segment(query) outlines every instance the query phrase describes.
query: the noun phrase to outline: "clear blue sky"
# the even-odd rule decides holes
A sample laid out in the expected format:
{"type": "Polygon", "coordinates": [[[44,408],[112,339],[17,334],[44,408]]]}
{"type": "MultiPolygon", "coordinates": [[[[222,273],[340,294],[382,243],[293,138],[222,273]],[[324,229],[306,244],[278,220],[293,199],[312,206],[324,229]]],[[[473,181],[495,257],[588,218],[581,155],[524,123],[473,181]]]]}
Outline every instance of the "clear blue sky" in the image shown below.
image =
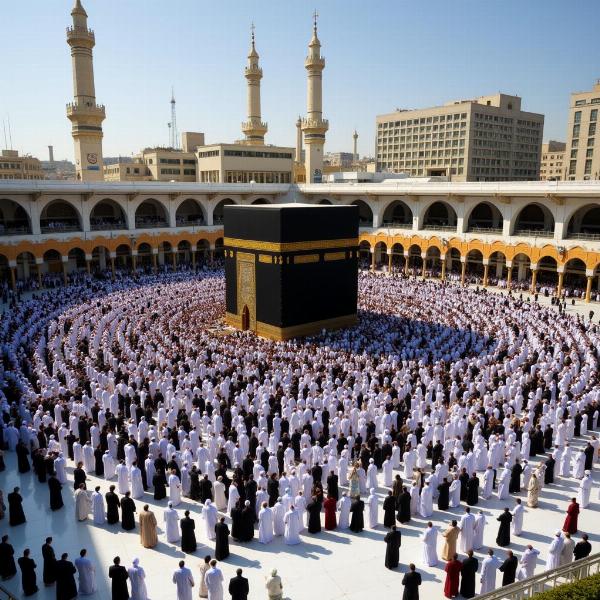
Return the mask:
{"type": "MultiPolygon", "coordinates": [[[[324,115],[330,122],[326,151],[351,151],[353,128],[358,128],[360,154],[373,154],[375,115],[399,108],[425,107],[499,91],[523,96],[523,109],[546,114],[545,139],[565,139],[569,92],[588,89],[600,75],[600,0],[364,0],[220,0],[82,0],[97,38],[94,53],[97,100],[106,106],[107,118],[104,124],[104,155],[129,155],[145,146],[167,144],[171,84],[176,89],[178,130],[204,131],[208,142],[229,141],[240,138],[240,123],[246,116],[246,94],[243,70],[247,56],[251,20],[256,24],[257,47],[264,72],[262,83],[262,114],[269,124],[268,143],[295,145],[295,121],[306,109],[306,81],[303,63],[311,33],[311,15],[316,5],[319,15],[319,33],[327,66],[324,72],[324,115]]],[[[9,2],[2,1],[2,84],[0,88],[0,119],[10,114],[14,148],[47,159],[47,144],[54,144],[56,158],[73,158],[69,123],[65,115],[65,105],[72,97],[70,52],[65,40],[65,27],[71,23],[72,0],[36,0],[9,2]]]]}

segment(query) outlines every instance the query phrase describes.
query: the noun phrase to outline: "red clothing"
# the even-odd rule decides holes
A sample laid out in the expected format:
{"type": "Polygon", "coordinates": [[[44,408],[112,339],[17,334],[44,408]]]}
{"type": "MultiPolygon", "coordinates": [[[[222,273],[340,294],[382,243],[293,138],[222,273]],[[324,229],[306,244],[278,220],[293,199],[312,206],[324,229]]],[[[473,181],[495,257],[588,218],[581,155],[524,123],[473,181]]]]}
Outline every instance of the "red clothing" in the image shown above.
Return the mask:
{"type": "Polygon", "coordinates": [[[448,598],[453,598],[459,595],[459,577],[462,567],[461,561],[457,560],[450,560],[445,567],[445,571],[447,574],[444,587],[444,595],[448,598]]]}
{"type": "Polygon", "coordinates": [[[325,521],[325,529],[330,530],[336,529],[337,524],[336,515],[336,509],[337,503],[334,498],[328,498],[324,501],[325,521]]]}
{"type": "Polygon", "coordinates": [[[567,509],[567,515],[565,519],[562,530],[571,534],[575,534],[578,529],[578,516],[580,511],[578,502],[572,502],[567,509]]]}

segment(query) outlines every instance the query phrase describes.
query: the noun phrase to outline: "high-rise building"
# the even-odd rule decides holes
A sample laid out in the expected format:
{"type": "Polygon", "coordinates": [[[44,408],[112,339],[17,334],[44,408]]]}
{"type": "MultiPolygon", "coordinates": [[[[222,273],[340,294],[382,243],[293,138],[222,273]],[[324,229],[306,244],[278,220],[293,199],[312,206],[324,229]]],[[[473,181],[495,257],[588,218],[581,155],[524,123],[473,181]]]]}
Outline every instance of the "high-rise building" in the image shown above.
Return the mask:
{"type": "Polygon", "coordinates": [[[98,181],[103,179],[102,133],[102,123],[105,118],[105,107],[96,103],[93,67],[93,56],[92,51],[95,44],[95,34],[87,25],[87,14],[82,5],[80,0],[75,0],[75,4],[71,14],[73,23],[71,27],[67,28],[67,42],[71,48],[74,95],[73,102],[67,105],[67,116],[72,124],[72,135],[74,143],[76,170],[76,179],[84,181],[98,181]]]}
{"type": "Polygon", "coordinates": [[[569,113],[565,162],[567,166],[566,180],[587,180],[600,178],[600,139],[597,134],[598,112],[600,105],[600,80],[598,80],[589,92],[572,92],[569,113]]]}
{"type": "Polygon", "coordinates": [[[500,93],[471,100],[455,101],[442,106],[415,110],[401,110],[376,117],[376,157],[378,170],[386,170],[392,172],[404,172],[412,176],[447,176],[456,181],[513,181],[537,180],[539,175],[544,116],[540,114],[521,111],[521,98],[500,93]]]}
{"type": "Polygon", "coordinates": [[[542,154],[540,170],[540,180],[557,181],[564,179],[564,159],[566,143],[550,140],[549,142],[542,145],[542,154]]]}
{"type": "Polygon", "coordinates": [[[313,35],[309,44],[309,53],[305,61],[305,67],[307,71],[307,115],[302,121],[302,130],[304,134],[305,154],[305,175],[307,183],[321,182],[323,173],[323,155],[325,140],[325,134],[328,129],[328,121],[323,119],[322,106],[322,72],[325,67],[325,60],[320,54],[321,45],[317,35],[317,16],[316,11],[314,17],[313,35]]]}

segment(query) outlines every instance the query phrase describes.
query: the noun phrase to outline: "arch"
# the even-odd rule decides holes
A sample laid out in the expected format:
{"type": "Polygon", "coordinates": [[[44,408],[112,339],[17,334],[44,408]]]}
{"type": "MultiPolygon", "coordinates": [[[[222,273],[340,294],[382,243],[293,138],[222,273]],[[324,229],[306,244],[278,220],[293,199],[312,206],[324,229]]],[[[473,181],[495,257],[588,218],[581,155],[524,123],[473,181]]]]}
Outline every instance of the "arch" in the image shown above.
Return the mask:
{"type": "Polygon", "coordinates": [[[6,282],[10,280],[10,267],[8,258],[4,254],[0,254],[0,281],[6,282]]]}
{"type": "Polygon", "coordinates": [[[483,254],[479,249],[470,249],[465,256],[466,264],[466,275],[475,279],[475,282],[483,278],[484,273],[483,254]]]}
{"type": "Polygon", "coordinates": [[[151,268],[153,265],[152,253],[153,254],[152,248],[150,244],[146,242],[138,244],[137,251],[137,263],[141,268],[146,269],[151,268]]]}
{"type": "Polygon", "coordinates": [[[168,227],[169,223],[167,210],[163,204],[154,198],[149,198],[142,201],[137,208],[135,212],[135,225],[136,229],[143,229],[168,227]]]}
{"type": "Polygon", "coordinates": [[[500,280],[505,280],[507,275],[506,255],[500,251],[494,251],[489,257],[489,271],[488,280],[491,285],[496,284],[500,280]]]}
{"type": "Polygon", "coordinates": [[[519,252],[513,257],[511,271],[512,269],[512,281],[523,282],[527,280],[531,267],[531,260],[529,256],[523,252],[519,252]]]}
{"type": "Polygon", "coordinates": [[[192,254],[191,245],[189,241],[185,240],[181,240],[177,246],[177,264],[190,264],[192,261],[192,254]]]}
{"type": "Polygon", "coordinates": [[[576,258],[572,258],[565,263],[564,270],[564,286],[567,288],[571,288],[574,294],[581,295],[587,284],[587,277],[586,266],[583,260],[576,258]]]}
{"type": "Polygon", "coordinates": [[[68,256],[68,260],[69,270],[86,270],[86,260],[85,253],[80,247],[76,247],[69,250],[68,256]]]}
{"type": "Polygon", "coordinates": [[[423,264],[422,253],[421,246],[414,244],[409,247],[407,261],[408,259],[408,267],[411,272],[415,276],[421,273],[423,264]]]}
{"type": "Polygon", "coordinates": [[[214,258],[219,258],[219,259],[223,258],[224,254],[224,241],[222,237],[220,237],[215,240],[214,247],[214,258]]]}
{"type": "Polygon", "coordinates": [[[176,226],[200,226],[206,224],[206,216],[202,206],[196,199],[189,198],[180,203],[176,211],[176,226]]]}
{"type": "Polygon", "coordinates": [[[392,244],[391,249],[391,263],[393,271],[398,270],[398,271],[402,270],[405,262],[404,251],[404,247],[401,243],[397,242],[392,244]]]}
{"type": "Polygon", "coordinates": [[[384,211],[382,225],[385,226],[407,229],[412,227],[413,217],[412,211],[406,203],[400,200],[395,200],[388,204],[384,211]]]}
{"type": "Polygon", "coordinates": [[[326,198],[325,198],[318,200],[318,204],[323,205],[332,205],[332,202],[326,198]]]}
{"type": "Polygon", "coordinates": [[[40,223],[41,233],[50,233],[76,231],[82,231],[81,221],[81,217],[78,211],[73,204],[61,199],[56,199],[45,205],[40,216],[40,223]]]}
{"type": "MultiPolygon", "coordinates": [[[[537,283],[542,286],[547,285],[553,286],[557,285],[558,279],[558,265],[557,260],[553,257],[548,255],[544,255],[537,260],[537,283]]],[[[548,290],[544,290],[544,294],[548,296],[548,290]]]]}
{"type": "Polygon", "coordinates": [[[128,224],[126,214],[120,204],[114,200],[109,198],[104,198],[95,204],[90,213],[90,228],[92,231],[111,230],[121,230],[128,229],[128,224]]]}
{"type": "Polygon", "coordinates": [[[375,269],[386,265],[387,259],[387,244],[382,241],[378,241],[375,245],[374,249],[375,265],[375,269]]]}
{"type": "Polygon", "coordinates": [[[538,236],[551,237],[554,232],[555,222],[554,217],[548,207],[538,203],[534,202],[526,205],[518,212],[514,220],[512,231],[513,235],[530,236],[538,236]]]}
{"type": "Polygon", "coordinates": [[[271,204],[271,201],[265,198],[257,198],[251,202],[251,205],[264,205],[271,204]]]}
{"type": "Polygon", "coordinates": [[[467,232],[476,232],[480,231],[502,233],[503,218],[502,214],[498,208],[490,202],[485,201],[477,204],[472,208],[468,216],[467,223],[467,232]]]}
{"type": "Polygon", "coordinates": [[[567,238],[575,239],[600,240],[600,204],[590,204],[580,208],[573,213],[568,222],[567,233],[567,238]]]}
{"type": "Polygon", "coordinates": [[[369,205],[363,200],[357,199],[350,204],[357,206],[359,210],[359,227],[373,227],[373,213],[369,205]]]}
{"type": "Polygon", "coordinates": [[[17,279],[26,280],[33,278],[34,275],[39,275],[39,267],[34,255],[30,252],[25,251],[20,253],[16,258],[17,268],[17,279]]]}
{"type": "Polygon", "coordinates": [[[425,269],[429,277],[441,277],[442,255],[440,250],[437,246],[433,246],[433,245],[428,247],[426,251],[425,264],[425,269]]]}
{"type": "Polygon", "coordinates": [[[108,249],[104,246],[97,246],[92,249],[91,270],[94,272],[102,272],[109,268],[110,264],[110,253],[108,249]]]}
{"type": "Polygon", "coordinates": [[[455,210],[450,204],[444,201],[435,201],[425,211],[423,219],[423,229],[431,229],[453,231],[456,229],[457,217],[455,210]]]}
{"type": "Polygon", "coordinates": [[[370,257],[371,245],[368,240],[362,240],[359,245],[359,263],[362,269],[370,264],[370,257]]]}
{"type": "Polygon", "coordinates": [[[201,266],[207,263],[210,251],[210,242],[206,239],[200,239],[196,244],[195,249],[196,259],[196,263],[201,266]]]}
{"type": "Polygon", "coordinates": [[[9,199],[0,199],[0,235],[26,235],[32,233],[31,226],[31,222],[29,216],[26,211],[21,205],[14,201],[9,199]]]}
{"type": "Polygon", "coordinates": [[[230,205],[237,204],[230,198],[225,198],[218,203],[215,207],[213,211],[213,224],[223,224],[223,210],[225,206],[230,205]]]}
{"type": "Polygon", "coordinates": [[[62,273],[62,256],[57,250],[53,249],[48,249],[43,255],[43,264],[47,273],[62,273]]]}
{"type": "Polygon", "coordinates": [[[132,247],[128,244],[121,244],[117,246],[115,253],[115,267],[118,269],[131,269],[133,265],[132,260],[132,247]]]}

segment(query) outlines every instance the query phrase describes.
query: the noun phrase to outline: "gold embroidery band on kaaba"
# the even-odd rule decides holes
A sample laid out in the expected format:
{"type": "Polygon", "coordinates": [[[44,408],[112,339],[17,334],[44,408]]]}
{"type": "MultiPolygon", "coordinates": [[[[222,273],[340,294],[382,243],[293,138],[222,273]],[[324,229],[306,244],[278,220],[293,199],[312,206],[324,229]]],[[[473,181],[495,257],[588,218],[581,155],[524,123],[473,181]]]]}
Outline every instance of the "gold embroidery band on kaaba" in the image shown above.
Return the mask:
{"type": "Polygon", "coordinates": [[[327,261],[332,261],[345,260],[346,258],[346,252],[329,252],[324,254],[324,260],[327,261]]]}
{"type": "Polygon", "coordinates": [[[297,255],[293,256],[293,261],[295,264],[299,264],[314,263],[319,262],[320,258],[319,254],[307,254],[303,255],[297,255]]]}
{"type": "Polygon", "coordinates": [[[327,240],[321,240],[294,242],[268,242],[224,237],[224,246],[243,249],[252,250],[278,252],[311,251],[309,250],[323,250],[339,248],[349,248],[358,247],[359,243],[357,238],[351,238],[327,240]]]}

